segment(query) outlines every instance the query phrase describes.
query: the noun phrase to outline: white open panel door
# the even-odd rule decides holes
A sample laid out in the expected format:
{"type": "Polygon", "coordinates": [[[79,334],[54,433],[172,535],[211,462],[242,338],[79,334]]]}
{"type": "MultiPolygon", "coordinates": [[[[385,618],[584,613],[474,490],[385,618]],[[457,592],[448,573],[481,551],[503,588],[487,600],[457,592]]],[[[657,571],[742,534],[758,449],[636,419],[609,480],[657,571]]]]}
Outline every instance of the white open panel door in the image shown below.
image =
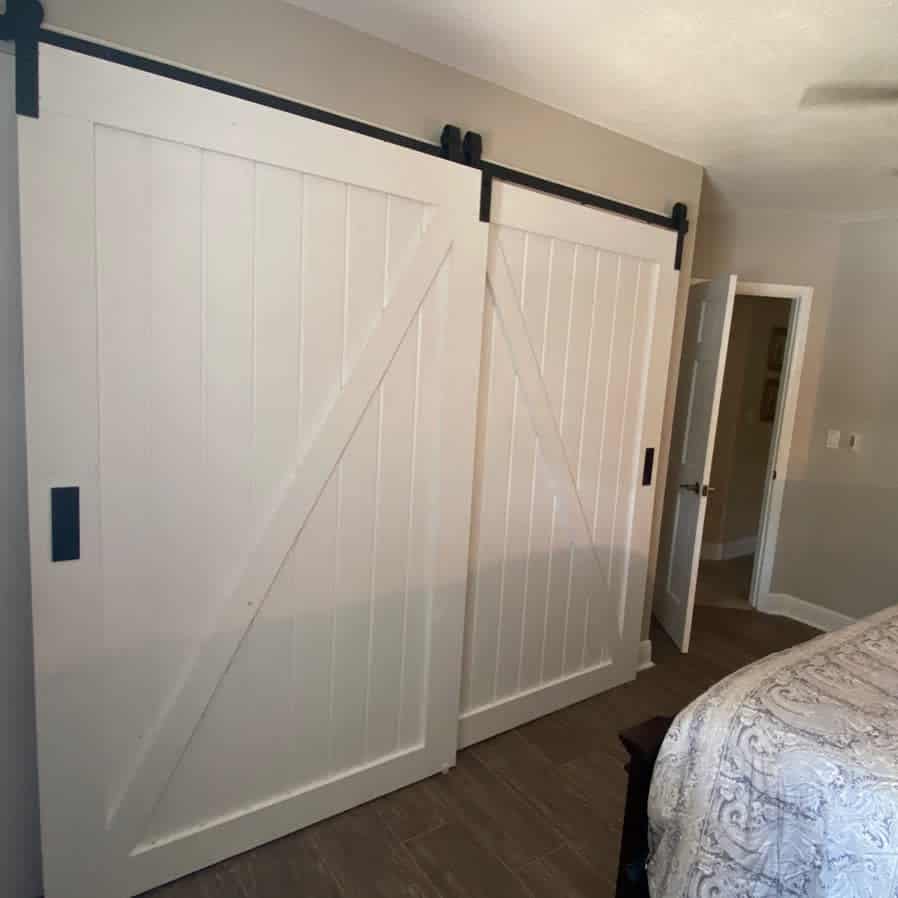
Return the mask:
{"type": "Polygon", "coordinates": [[[728,275],[691,287],[680,366],[662,530],[660,541],[653,612],[667,633],[682,651],[688,651],[714,445],[737,279],[736,275],[728,275]]]}
{"type": "Polygon", "coordinates": [[[487,226],[478,223],[479,172],[449,162],[113,64],[45,46],[41,48],[41,115],[20,121],[21,189],[29,487],[43,852],[46,898],[96,898],[134,894],[452,765],[456,744],[487,226]],[[80,487],[80,560],[51,563],[50,488],[80,487]]]}
{"type": "Polygon", "coordinates": [[[475,486],[474,513],[462,701],[461,744],[469,744],[632,678],[636,670],[655,484],[642,484],[645,449],[658,447],[668,369],[677,277],[674,267],[675,233],[506,184],[495,183],[493,196],[475,486]]]}

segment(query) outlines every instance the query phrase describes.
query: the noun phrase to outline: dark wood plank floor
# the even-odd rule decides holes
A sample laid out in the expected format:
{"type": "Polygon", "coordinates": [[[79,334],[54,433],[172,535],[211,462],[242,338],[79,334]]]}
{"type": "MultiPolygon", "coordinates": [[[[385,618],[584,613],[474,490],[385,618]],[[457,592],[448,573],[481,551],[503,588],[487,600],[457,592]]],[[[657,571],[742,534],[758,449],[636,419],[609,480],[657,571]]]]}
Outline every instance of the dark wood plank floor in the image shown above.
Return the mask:
{"type": "Polygon", "coordinates": [[[439,898],[598,898],[612,895],[626,787],[625,756],[616,733],[656,714],[674,714],[713,683],[749,662],[811,638],[817,631],[792,621],[743,610],[707,607],[697,608],[691,653],[681,656],[663,633],[652,630],[655,667],[639,675],[636,681],[462,751],[455,769],[148,893],[155,898],[439,898]]]}

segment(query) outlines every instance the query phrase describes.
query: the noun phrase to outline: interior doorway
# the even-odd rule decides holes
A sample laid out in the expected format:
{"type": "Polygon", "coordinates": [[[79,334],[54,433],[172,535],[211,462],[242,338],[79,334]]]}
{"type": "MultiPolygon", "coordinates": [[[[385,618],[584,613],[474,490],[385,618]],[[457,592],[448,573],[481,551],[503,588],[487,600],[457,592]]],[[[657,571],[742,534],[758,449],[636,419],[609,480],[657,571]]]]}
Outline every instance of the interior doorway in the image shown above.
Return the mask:
{"type": "MultiPolygon", "coordinates": [[[[711,279],[696,279],[691,287],[685,323],[659,545],[652,614],[682,652],[688,651],[709,500],[718,490],[712,472],[732,320],[737,296],[789,304],[785,333],[771,331],[783,325],[769,321],[758,328],[765,350],[748,401],[734,407],[727,432],[735,431],[737,441],[742,423],[756,417],[768,434],[766,461],[758,461],[753,478],[745,477],[739,468],[735,473],[740,485],[757,482],[757,471],[762,469],[760,514],[748,519],[758,521],[756,532],[734,538],[724,547],[704,550],[721,561],[750,556],[741,566],[751,570],[748,604],[761,610],[771,610],[771,583],[785,482],[787,478],[798,393],[813,295],[812,287],[743,282],[733,273],[711,279]]],[[[722,569],[718,589],[744,604],[744,579],[737,581],[739,564],[722,569]],[[734,582],[742,583],[734,598],[734,582]]],[[[742,378],[746,370],[743,355],[742,378]]]]}
{"type": "Polygon", "coordinates": [[[749,610],[751,606],[752,580],[761,525],[761,516],[778,407],[781,395],[792,305],[790,298],[749,295],[737,291],[734,302],[717,423],[710,482],[713,486],[708,499],[696,590],[696,604],[749,610]]]}

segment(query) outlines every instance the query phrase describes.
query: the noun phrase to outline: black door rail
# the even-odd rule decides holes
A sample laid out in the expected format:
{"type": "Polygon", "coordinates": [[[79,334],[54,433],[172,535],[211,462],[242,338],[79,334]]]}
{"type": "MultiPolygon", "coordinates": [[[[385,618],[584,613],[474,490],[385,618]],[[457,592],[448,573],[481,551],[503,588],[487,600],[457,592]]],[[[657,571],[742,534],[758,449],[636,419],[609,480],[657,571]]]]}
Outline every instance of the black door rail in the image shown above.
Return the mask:
{"type": "Polygon", "coordinates": [[[675,203],[669,216],[510,168],[482,158],[482,136],[470,130],[462,138],[460,129],[453,125],[445,125],[438,145],[345,116],[239,84],[42,27],[44,11],[40,0],[8,0],[6,13],[0,15],[0,39],[14,41],[16,48],[16,109],[18,114],[33,117],[39,116],[39,42],[45,43],[255,103],[478,169],[481,173],[480,221],[489,222],[493,180],[497,179],[676,232],[675,269],[681,269],[684,241],[689,228],[686,204],[675,203]]]}

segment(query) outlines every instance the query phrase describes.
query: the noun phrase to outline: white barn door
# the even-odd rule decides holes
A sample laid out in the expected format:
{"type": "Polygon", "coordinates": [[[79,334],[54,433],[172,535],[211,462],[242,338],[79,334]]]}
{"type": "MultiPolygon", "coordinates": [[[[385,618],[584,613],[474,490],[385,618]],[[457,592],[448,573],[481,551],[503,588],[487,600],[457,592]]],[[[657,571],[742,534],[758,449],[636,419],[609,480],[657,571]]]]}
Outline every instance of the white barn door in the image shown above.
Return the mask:
{"type": "Polygon", "coordinates": [[[456,744],[487,226],[477,222],[479,175],[474,170],[210,92],[51,47],[41,47],[41,118],[20,120],[21,189],[29,486],[41,803],[46,898],[132,895],[452,765],[456,744]],[[80,488],[80,559],[51,562],[50,490],[71,485],[80,488]]]}
{"type": "Polygon", "coordinates": [[[674,233],[508,185],[494,185],[474,501],[474,515],[463,677],[461,742],[467,745],[633,678],[636,669],[655,485],[642,485],[645,449],[658,447],[668,368],[677,276],[674,267],[674,233]]]}

